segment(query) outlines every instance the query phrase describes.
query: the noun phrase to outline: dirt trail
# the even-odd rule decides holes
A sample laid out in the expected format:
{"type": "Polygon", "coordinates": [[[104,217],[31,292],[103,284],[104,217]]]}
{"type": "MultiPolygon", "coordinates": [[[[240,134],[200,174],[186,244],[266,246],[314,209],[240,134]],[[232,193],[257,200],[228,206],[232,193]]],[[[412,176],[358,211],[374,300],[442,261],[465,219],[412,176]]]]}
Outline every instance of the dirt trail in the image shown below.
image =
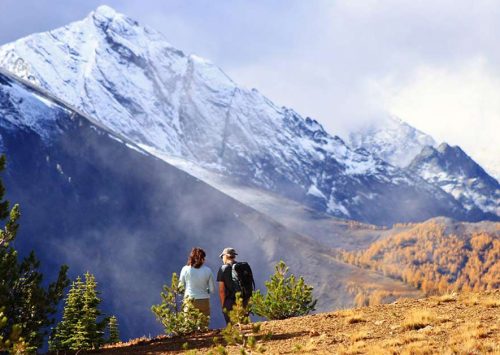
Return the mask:
{"type": "MultiPolygon", "coordinates": [[[[327,354],[472,354],[492,353],[500,354],[500,290],[494,290],[477,293],[467,293],[438,296],[419,300],[411,299],[400,300],[392,304],[380,305],[313,315],[278,321],[263,322],[261,331],[273,333],[269,340],[261,341],[268,354],[285,354],[304,353],[327,354]]],[[[212,331],[205,334],[183,338],[161,338],[136,340],[130,344],[122,344],[118,347],[102,350],[98,353],[121,354],[157,354],[184,353],[183,344],[187,343],[191,353],[204,354],[214,350],[213,339],[220,331],[212,331]]],[[[239,354],[239,349],[234,347],[227,347],[228,354],[239,354]]]]}

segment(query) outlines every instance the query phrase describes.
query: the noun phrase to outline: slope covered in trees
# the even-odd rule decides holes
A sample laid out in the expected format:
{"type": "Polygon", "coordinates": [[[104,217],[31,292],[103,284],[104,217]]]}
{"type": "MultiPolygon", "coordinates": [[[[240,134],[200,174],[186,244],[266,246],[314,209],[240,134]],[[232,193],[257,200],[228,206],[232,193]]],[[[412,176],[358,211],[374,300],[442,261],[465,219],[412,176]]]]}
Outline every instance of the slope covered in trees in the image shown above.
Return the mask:
{"type": "Polygon", "coordinates": [[[365,268],[380,272],[389,277],[401,280],[428,293],[441,293],[453,290],[476,291],[500,288],[500,224],[496,223],[489,224],[487,228],[469,228],[464,224],[457,223],[453,224],[438,220],[432,220],[425,223],[413,225],[403,231],[391,235],[374,243],[366,249],[352,252],[343,251],[339,254],[344,261],[365,268]]]}

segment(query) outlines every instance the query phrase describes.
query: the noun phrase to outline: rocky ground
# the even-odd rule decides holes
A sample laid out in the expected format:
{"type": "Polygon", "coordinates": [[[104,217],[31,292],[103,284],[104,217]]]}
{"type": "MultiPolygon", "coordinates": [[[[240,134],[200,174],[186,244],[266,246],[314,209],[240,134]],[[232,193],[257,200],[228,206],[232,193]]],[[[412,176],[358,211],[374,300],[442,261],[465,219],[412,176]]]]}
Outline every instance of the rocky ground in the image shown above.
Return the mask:
{"type": "MultiPolygon", "coordinates": [[[[262,347],[270,354],[314,353],[321,354],[476,354],[490,353],[500,354],[500,290],[494,290],[477,293],[450,294],[422,299],[403,299],[391,304],[373,306],[300,317],[279,321],[262,322],[257,344],[262,347]]],[[[120,354],[163,354],[188,352],[195,354],[217,353],[212,339],[220,337],[220,330],[215,330],[208,333],[182,338],[170,338],[163,336],[152,339],[137,339],[127,343],[119,344],[112,348],[102,349],[99,353],[120,354]]],[[[240,354],[240,348],[228,345],[225,350],[230,354],[240,354]]],[[[249,326],[244,330],[248,333],[252,331],[249,326]]]]}

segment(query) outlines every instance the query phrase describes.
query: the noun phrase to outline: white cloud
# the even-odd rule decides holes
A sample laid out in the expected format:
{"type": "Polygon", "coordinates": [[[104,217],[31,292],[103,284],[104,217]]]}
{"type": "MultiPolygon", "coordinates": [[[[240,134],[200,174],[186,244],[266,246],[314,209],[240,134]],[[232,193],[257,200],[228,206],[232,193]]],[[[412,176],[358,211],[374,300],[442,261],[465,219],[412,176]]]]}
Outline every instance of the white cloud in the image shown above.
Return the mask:
{"type": "Polygon", "coordinates": [[[394,113],[417,128],[434,136],[436,140],[457,144],[489,171],[500,177],[499,147],[494,132],[500,131],[498,85],[500,70],[500,49],[494,34],[500,32],[500,3],[491,0],[471,1],[442,1],[350,0],[346,1],[319,1],[313,3],[321,5],[309,11],[315,12],[314,21],[297,25],[302,32],[299,37],[292,31],[293,50],[244,64],[232,63],[227,67],[229,73],[237,81],[257,88],[277,103],[292,107],[301,113],[318,119],[332,133],[344,136],[349,131],[369,121],[378,119],[388,111],[394,113]]]}
{"type": "Polygon", "coordinates": [[[460,145],[465,151],[497,177],[500,177],[500,146],[499,142],[500,118],[500,77],[497,72],[489,68],[484,58],[478,58],[459,67],[449,68],[426,66],[420,67],[415,70],[411,79],[403,87],[390,78],[380,82],[378,86],[387,110],[398,117],[402,117],[409,123],[430,134],[438,141],[444,141],[454,145],[460,145]]]}

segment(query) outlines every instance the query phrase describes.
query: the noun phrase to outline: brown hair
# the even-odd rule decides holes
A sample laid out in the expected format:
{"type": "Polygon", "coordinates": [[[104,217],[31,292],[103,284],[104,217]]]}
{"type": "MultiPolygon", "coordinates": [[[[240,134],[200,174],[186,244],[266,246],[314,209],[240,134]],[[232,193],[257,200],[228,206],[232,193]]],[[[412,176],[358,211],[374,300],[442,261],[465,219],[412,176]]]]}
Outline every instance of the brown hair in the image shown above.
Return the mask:
{"type": "Polygon", "coordinates": [[[204,262],[204,260],[206,256],[206,254],[204,250],[200,248],[193,248],[189,256],[187,263],[187,265],[191,266],[197,269],[201,267],[204,262]]]}

